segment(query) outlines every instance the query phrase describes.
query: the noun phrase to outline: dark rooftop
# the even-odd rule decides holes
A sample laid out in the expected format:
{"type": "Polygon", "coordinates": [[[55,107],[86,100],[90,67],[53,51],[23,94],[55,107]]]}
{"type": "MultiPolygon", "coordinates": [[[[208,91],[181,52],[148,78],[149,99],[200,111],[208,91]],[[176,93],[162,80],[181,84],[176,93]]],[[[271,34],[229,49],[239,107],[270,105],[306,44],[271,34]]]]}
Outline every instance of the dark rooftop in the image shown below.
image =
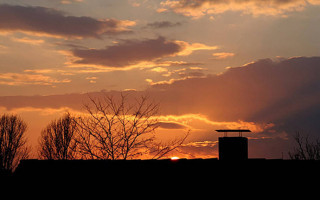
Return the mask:
{"type": "Polygon", "coordinates": [[[22,160],[15,172],[14,175],[20,177],[35,177],[57,179],[64,179],[72,177],[90,177],[99,179],[105,177],[111,180],[141,180],[154,181],[169,180],[190,177],[213,177],[217,180],[227,180],[236,178],[241,179],[261,177],[262,178],[295,176],[301,173],[304,176],[310,176],[319,175],[320,161],[304,161],[273,159],[250,159],[243,161],[224,161],[216,159],[184,159],[174,160],[167,159],[163,160],[22,160]]]}

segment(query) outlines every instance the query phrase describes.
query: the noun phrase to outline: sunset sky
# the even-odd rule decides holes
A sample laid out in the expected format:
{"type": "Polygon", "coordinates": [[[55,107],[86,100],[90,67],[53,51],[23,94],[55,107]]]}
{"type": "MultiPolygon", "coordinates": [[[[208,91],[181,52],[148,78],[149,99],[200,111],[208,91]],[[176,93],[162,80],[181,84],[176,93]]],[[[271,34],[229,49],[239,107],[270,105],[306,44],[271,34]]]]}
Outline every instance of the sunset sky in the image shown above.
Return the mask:
{"type": "Polygon", "coordinates": [[[147,93],[151,98],[160,103],[159,119],[162,123],[157,132],[160,138],[165,139],[178,138],[189,130],[191,134],[175,156],[194,158],[204,158],[217,157],[217,139],[220,135],[213,130],[219,129],[248,128],[253,133],[243,135],[249,138],[249,157],[287,158],[293,143],[292,139],[296,131],[301,131],[315,138],[320,137],[320,0],[137,0],[0,0],[0,113],[18,113],[29,125],[27,136],[35,152],[41,130],[52,120],[60,116],[66,111],[81,113],[88,94],[93,96],[103,92],[109,95],[117,95],[121,91],[133,98],[147,93]]]}

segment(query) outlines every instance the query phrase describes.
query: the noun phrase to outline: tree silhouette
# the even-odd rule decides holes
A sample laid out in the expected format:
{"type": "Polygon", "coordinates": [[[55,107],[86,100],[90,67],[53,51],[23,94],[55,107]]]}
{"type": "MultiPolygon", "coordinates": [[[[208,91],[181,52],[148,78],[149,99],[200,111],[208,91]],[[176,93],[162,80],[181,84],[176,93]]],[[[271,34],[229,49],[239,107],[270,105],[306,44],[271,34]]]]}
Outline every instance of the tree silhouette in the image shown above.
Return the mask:
{"type": "Polygon", "coordinates": [[[3,114],[0,119],[0,173],[11,173],[18,165],[20,160],[28,158],[30,151],[30,147],[29,149],[26,145],[25,131],[27,130],[27,125],[21,118],[16,115],[3,114]]]}
{"type": "Polygon", "coordinates": [[[119,98],[105,95],[100,98],[95,98],[89,97],[90,101],[85,107],[88,114],[87,116],[78,117],[76,121],[77,125],[77,135],[76,139],[78,144],[77,149],[82,158],[87,159],[110,159],[112,160],[123,159],[123,160],[136,158],[139,156],[152,153],[159,158],[169,152],[176,148],[183,142],[185,138],[171,142],[169,146],[164,146],[163,143],[155,143],[155,129],[158,128],[158,120],[156,116],[159,109],[159,105],[153,102],[151,102],[147,96],[143,96],[132,103],[131,104],[126,95],[121,94],[119,98]]]}
{"type": "Polygon", "coordinates": [[[320,143],[319,139],[317,139],[314,141],[310,141],[309,137],[307,136],[302,136],[304,135],[300,133],[302,132],[297,131],[295,136],[294,139],[296,143],[296,145],[291,153],[290,151],[289,153],[289,157],[294,160],[320,160],[320,143]]]}
{"type": "Polygon", "coordinates": [[[76,153],[75,151],[76,147],[76,143],[74,139],[76,127],[75,119],[69,114],[71,113],[66,113],[64,116],[56,120],[54,120],[49,124],[48,124],[46,128],[42,130],[41,135],[39,142],[39,147],[38,154],[41,159],[53,159],[57,160],[66,159],[71,159],[75,158],[76,153]]]}

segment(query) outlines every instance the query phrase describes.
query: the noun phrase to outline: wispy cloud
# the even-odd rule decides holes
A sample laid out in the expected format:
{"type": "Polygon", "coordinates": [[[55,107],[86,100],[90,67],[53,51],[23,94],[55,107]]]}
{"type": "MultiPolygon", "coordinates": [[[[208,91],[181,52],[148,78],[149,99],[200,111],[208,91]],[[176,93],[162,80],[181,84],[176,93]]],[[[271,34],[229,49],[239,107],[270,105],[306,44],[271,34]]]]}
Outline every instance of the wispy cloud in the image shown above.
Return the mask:
{"type": "Polygon", "coordinates": [[[234,53],[226,52],[221,52],[217,53],[214,53],[211,55],[215,58],[212,59],[215,59],[220,60],[229,58],[235,56],[235,55],[234,53]]]}
{"type": "Polygon", "coordinates": [[[167,28],[181,26],[182,24],[181,22],[177,22],[165,21],[155,21],[157,22],[148,23],[146,26],[146,28],[152,28],[156,29],[167,28]]]}
{"type": "Polygon", "coordinates": [[[93,76],[94,77],[86,77],[86,80],[89,80],[90,83],[96,83],[98,78],[93,76]]]}
{"type": "Polygon", "coordinates": [[[79,3],[83,2],[85,0],[60,0],[61,5],[62,4],[66,4],[79,3]]]}
{"type": "Polygon", "coordinates": [[[11,37],[11,40],[15,42],[23,43],[33,45],[40,45],[44,43],[44,40],[40,39],[33,39],[26,37],[19,38],[15,37],[11,37]]]}
{"type": "Polygon", "coordinates": [[[58,83],[68,83],[72,81],[69,79],[58,80],[58,79],[48,76],[40,74],[20,73],[0,73],[0,85],[9,85],[13,86],[26,85],[52,85],[58,83]]]}
{"type": "Polygon", "coordinates": [[[164,122],[166,121],[171,122],[178,123],[184,126],[185,127],[197,129],[204,126],[209,126],[212,128],[218,128],[237,129],[249,129],[253,132],[257,133],[262,132],[274,126],[273,124],[262,124],[251,122],[246,122],[241,120],[235,121],[214,121],[210,119],[206,116],[201,114],[184,114],[182,115],[164,115],[158,116],[158,119],[164,122]]]}
{"type": "Polygon", "coordinates": [[[270,0],[266,1],[256,0],[240,0],[242,1],[234,0],[183,0],[179,1],[175,0],[166,0],[161,2],[161,7],[157,10],[160,12],[164,12],[170,10],[177,13],[192,17],[195,19],[199,18],[205,15],[211,15],[223,13],[227,11],[240,11],[246,14],[250,14],[256,16],[263,15],[280,16],[284,16],[288,12],[296,11],[300,11],[304,9],[308,4],[316,5],[320,4],[320,0],[270,0]]]}

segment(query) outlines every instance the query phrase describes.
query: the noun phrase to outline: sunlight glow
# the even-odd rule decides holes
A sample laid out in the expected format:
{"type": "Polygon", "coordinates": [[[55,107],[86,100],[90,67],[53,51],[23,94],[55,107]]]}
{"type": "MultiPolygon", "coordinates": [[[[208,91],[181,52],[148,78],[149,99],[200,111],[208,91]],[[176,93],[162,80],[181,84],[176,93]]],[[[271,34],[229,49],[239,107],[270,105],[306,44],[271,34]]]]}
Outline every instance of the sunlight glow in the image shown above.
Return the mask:
{"type": "Polygon", "coordinates": [[[171,157],[170,159],[173,161],[181,159],[178,157],[171,157]]]}

